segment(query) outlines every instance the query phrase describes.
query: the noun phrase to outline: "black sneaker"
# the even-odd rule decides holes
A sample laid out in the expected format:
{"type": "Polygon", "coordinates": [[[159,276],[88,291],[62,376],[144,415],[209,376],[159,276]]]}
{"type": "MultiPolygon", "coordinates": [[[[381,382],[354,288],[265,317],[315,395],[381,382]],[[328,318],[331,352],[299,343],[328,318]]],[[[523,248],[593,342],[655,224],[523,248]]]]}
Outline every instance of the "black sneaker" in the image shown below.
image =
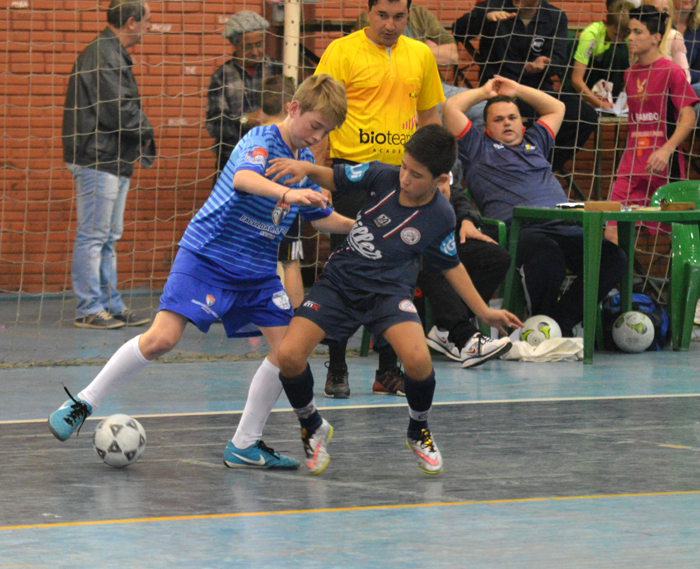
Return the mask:
{"type": "Polygon", "coordinates": [[[404,372],[398,367],[394,368],[381,373],[378,370],[375,374],[375,381],[373,387],[374,394],[390,395],[405,396],[404,387],[404,372]]]}
{"type": "Polygon", "coordinates": [[[348,381],[348,372],[346,364],[341,368],[330,367],[329,362],[325,362],[325,365],[328,369],[327,378],[324,390],[325,397],[330,398],[338,398],[340,399],[349,398],[351,394],[348,381]]]}
{"type": "Polygon", "coordinates": [[[116,319],[103,310],[97,313],[88,315],[74,320],[74,327],[80,328],[101,329],[117,329],[125,326],[124,322],[116,319]]]}
{"type": "Polygon", "coordinates": [[[140,317],[136,316],[134,312],[130,308],[125,308],[122,312],[118,313],[112,314],[112,318],[123,323],[126,326],[132,327],[145,325],[151,321],[151,318],[147,317],[140,317]]]}

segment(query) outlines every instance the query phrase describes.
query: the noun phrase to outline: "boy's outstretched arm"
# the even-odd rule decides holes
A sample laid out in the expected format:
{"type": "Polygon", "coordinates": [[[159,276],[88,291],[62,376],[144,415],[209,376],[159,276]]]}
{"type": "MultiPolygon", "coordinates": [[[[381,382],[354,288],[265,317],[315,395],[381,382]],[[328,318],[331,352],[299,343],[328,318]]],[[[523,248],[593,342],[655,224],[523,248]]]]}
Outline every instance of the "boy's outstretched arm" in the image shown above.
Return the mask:
{"type": "Polygon", "coordinates": [[[311,223],[315,229],[323,233],[329,233],[348,234],[351,230],[355,223],[355,220],[343,216],[334,211],[330,215],[324,218],[313,221],[311,223]]]}
{"type": "Polygon", "coordinates": [[[322,208],[326,206],[328,199],[320,193],[310,189],[292,189],[280,184],[278,184],[251,170],[239,170],[234,174],[233,185],[236,190],[264,197],[272,198],[288,204],[293,204],[318,207],[322,208]]]}
{"type": "Polygon", "coordinates": [[[286,158],[277,158],[270,161],[271,165],[266,171],[266,176],[274,182],[289,174],[292,177],[284,182],[285,186],[300,182],[304,177],[308,177],[312,182],[321,187],[333,191],[335,190],[333,169],[315,164],[310,162],[297,160],[286,158]]]}
{"type": "Polygon", "coordinates": [[[496,310],[492,309],[485,303],[476,290],[464,266],[461,263],[453,268],[442,272],[454,289],[479,319],[490,326],[495,326],[502,334],[507,334],[505,328],[519,328],[523,326],[522,322],[513,314],[505,310],[496,310]]]}

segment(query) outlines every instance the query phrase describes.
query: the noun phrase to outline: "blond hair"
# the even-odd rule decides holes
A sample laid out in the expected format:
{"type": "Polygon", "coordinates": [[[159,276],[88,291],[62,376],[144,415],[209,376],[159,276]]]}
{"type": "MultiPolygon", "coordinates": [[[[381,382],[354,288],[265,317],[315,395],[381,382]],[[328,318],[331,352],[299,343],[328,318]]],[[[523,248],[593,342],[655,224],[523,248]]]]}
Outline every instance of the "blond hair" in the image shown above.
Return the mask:
{"type": "Polygon", "coordinates": [[[291,101],[295,93],[295,81],[291,77],[277,75],[265,79],[262,84],[261,103],[262,112],[266,115],[271,116],[276,116],[282,114],[284,110],[284,104],[291,101]]]}
{"type": "Polygon", "coordinates": [[[313,111],[319,112],[323,117],[333,122],[337,129],[344,123],[347,112],[346,92],[344,86],[327,74],[318,74],[307,78],[298,88],[292,100],[299,103],[301,113],[313,111]]]}

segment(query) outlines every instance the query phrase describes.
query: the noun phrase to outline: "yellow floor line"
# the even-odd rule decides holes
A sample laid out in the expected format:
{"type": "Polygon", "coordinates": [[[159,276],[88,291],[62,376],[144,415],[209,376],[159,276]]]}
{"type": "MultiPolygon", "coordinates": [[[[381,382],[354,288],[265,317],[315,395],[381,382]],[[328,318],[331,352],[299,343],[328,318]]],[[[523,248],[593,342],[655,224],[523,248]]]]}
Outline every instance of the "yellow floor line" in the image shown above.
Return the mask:
{"type": "Polygon", "coordinates": [[[453,506],[516,504],[534,502],[583,500],[594,500],[616,498],[634,498],[675,496],[700,494],[700,491],[659,492],[624,494],[592,495],[561,497],[536,497],[532,498],[434,503],[365,506],[314,509],[308,510],[294,510],[240,513],[173,516],[93,521],[86,521],[8,526],[0,526],[0,531],[55,528],[83,526],[91,526],[157,522],[224,519],[233,518],[247,518],[269,516],[369,511],[453,506]]]}

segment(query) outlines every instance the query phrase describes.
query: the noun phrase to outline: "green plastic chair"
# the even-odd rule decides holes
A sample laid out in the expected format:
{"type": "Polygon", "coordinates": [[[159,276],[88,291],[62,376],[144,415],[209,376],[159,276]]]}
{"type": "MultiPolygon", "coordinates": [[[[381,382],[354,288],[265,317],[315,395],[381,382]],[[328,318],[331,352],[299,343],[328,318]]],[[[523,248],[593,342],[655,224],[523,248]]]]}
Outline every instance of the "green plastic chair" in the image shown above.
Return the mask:
{"type": "MultiPolygon", "coordinates": [[[[688,351],[690,342],[696,305],[700,294],[700,230],[697,224],[672,223],[671,244],[671,264],[670,289],[668,300],[673,350],[688,351]]],[[[657,189],[651,199],[650,206],[659,207],[662,202],[674,203],[683,202],[691,202],[700,208],[700,181],[682,181],[667,184],[657,189]]]]}

